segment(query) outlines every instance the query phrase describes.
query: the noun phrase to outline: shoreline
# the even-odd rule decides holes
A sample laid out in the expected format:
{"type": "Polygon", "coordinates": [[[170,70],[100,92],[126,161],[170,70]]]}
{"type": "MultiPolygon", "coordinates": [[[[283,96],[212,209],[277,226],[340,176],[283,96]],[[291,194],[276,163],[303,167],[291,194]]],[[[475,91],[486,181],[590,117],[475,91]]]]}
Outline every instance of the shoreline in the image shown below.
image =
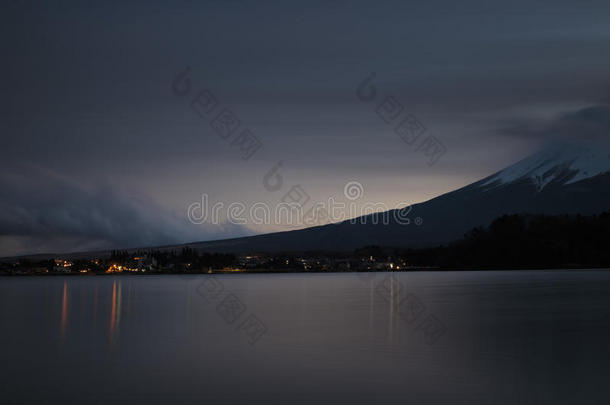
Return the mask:
{"type": "Polygon", "coordinates": [[[449,268],[427,267],[419,267],[401,270],[359,271],[304,271],[299,269],[291,270],[286,269],[278,270],[273,269],[245,270],[241,271],[229,270],[226,271],[220,270],[184,273],[158,272],[133,272],[111,273],[49,273],[27,274],[13,274],[1,273],[0,277],[47,277],[66,276],[70,277],[113,276],[130,276],[134,277],[152,275],[175,276],[214,275],[226,275],[231,274],[235,275],[244,274],[340,274],[344,273],[363,274],[388,273],[431,272],[479,272],[500,271],[504,272],[527,271],[585,271],[589,270],[604,271],[610,271],[610,267],[544,267],[494,268],[449,268]]]}

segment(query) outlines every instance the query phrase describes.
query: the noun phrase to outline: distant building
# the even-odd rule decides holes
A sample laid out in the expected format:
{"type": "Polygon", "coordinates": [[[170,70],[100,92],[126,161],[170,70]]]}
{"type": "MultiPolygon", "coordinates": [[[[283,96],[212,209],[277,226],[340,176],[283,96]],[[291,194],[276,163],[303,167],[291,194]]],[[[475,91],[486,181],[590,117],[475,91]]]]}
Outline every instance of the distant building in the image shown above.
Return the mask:
{"type": "Polygon", "coordinates": [[[69,261],[61,259],[55,259],[54,262],[54,266],[53,271],[57,273],[70,273],[72,270],[73,263],[69,261]]]}

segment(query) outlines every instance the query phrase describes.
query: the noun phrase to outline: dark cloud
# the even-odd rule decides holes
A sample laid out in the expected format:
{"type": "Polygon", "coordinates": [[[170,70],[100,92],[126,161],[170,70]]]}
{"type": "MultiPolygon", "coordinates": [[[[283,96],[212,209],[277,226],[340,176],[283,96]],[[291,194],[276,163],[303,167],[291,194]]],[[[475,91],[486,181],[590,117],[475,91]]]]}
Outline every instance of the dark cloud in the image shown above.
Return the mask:
{"type": "Polygon", "coordinates": [[[217,238],[222,235],[240,236],[250,234],[247,230],[236,225],[227,225],[216,228],[191,224],[184,215],[176,216],[146,198],[123,192],[110,186],[81,186],[48,171],[29,168],[10,173],[6,171],[0,175],[0,187],[3,191],[3,197],[0,201],[0,256],[46,251],[71,251],[164,245],[217,238]]]}
{"type": "Polygon", "coordinates": [[[599,105],[582,109],[576,112],[567,114],[560,118],[557,123],[553,124],[548,130],[549,135],[554,134],[557,136],[570,138],[574,140],[607,140],[610,136],[610,105],[599,105]]]}
{"type": "Polygon", "coordinates": [[[606,141],[610,139],[610,103],[596,105],[580,109],[576,111],[565,113],[553,120],[545,122],[527,122],[501,129],[500,132],[507,135],[519,137],[528,137],[533,139],[567,141],[575,142],[606,141]]]}

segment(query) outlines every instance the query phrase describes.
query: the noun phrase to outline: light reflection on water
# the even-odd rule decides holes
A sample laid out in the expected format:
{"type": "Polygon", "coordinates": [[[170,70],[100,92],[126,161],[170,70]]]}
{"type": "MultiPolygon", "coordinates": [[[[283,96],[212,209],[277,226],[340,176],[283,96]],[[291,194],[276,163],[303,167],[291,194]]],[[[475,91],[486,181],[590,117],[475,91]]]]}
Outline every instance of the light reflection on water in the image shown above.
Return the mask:
{"type": "Polygon", "coordinates": [[[60,333],[60,341],[63,342],[66,334],[66,330],[68,323],[68,284],[67,280],[63,282],[62,299],[61,310],[60,333]]]}
{"type": "Polygon", "coordinates": [[[115,333],[117,333],[120,326],[121,315],[122,311],[122,292],[121,287],[122,285],[120,279],[118,282],[114,279],[112,287],[111,314],[110,312],[109,340],[112,345],[115,341],[115,333]],[[118,289],[116,288],[118,283],[118,289]]]}
{"type": "Polygon", "coordinates": [[[218,277],[248,308],[265,320],[269,332],[254,346],[248,344],[235,324],[227,324],[216,311],[217,302],[204,301],[196,291],[204,276],[13,277],[0,279],[0,342],[2,346],[0,379],[5,397],[20,403],[56,400],[75,404],[91,398],[126,403],[224,403],[228,400],[253,403],[374,403],[501,403],[594,403],[610,392],[604,379],[608,372],[610,325],[610,272],[598,271],[579,272],[525,272],[401,273],[388,278],[381,274],[369,279],[352,274],[228,275],[218,277]],[[431,346],[416,324],[405,323],[401,299],[414,292],[432,313],[446,323],[447,333],[431,346]],[[385,295],[378,292],[383,282],[385,295]],[[37,389],[31,390],[32,381],[36,381],[37,389]]]}
{"type": "MultiPolygon", "coordinates": [[[[135,315],[134,302],[138,293],[138,280],[132,277],[124,277],[128,280],[122,280],[121,278],[99,277],[95,280],[71,277],[61,279],[59,295],[59,310],[57,318],[58,325],[57,332],[57,339],[61,348],[66,340],[70,338],[71,333],[78,333],[83,325],[88,323],[92,331],[96,329],[101,298],[101,303],[104,321],[107,326],[102,333],[107,336],[107,348],[111,349],[120,340],[122,316],[126,316],[128,320],[135,315]],[[82,298],[78,301],[73,300],[78,294],[82,298]],[[76,319],[74,314],[80,314],[80,318],[76,319]],[[126,283],[126,291],[122,287],[126,283]],[[75,327],[71,332],[71,326],[75,327]]],[[[187,289],[184,310],[185,318],[190,320],[192,311],[191,307],[195,299],[202,299],[192,292],[196,287],[191,283],[182,282],[187,289]]],[[[47,280],[39,279],[42,283],[47,280]]]]}
{"type": "MultiPolygon", "coordinates": [[[[85,289],[79,288],[81,299],[78,304],[73,304],[73,297],[78,291],[71,294],[70,287],[73,284],[69,281],[76,281],[80,282],[82,280],[73,280],[64,278],[61,289],[61,298],[58,334],[59,347],[63,348],[64,343],[70,332],[70,322],[75,313],[80,313],[80,317],[79,322],[89,322],[92,330],[96,329],[98,315],[99,299],[99,283],[95,283],[85,289]]],[[[101,286],[110,290],[109,303],[107,306],[108,316],[107,328],[106,332],[108,336],[108,348],[112,348],[119,337],[120,331],[121,318],[123,311],[122,305],[123,299],[122,284],[122,280],[113,279],[110,285],[101,286]]],[[[127,304],[129,309],[131,301],[133,289],[130,288],[129,291],[127,304]]]]}

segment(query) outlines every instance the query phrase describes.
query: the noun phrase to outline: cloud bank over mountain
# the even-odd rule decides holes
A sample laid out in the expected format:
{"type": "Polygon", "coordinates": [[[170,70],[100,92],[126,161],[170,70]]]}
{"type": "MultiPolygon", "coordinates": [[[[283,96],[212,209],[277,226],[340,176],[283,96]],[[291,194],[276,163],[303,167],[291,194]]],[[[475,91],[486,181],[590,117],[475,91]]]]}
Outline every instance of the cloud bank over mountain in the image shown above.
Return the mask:
{"type": "Polygon", "coordinates": [[[546,140],[580,142],[594,142],[599,143],[605,141],[610,141],[610,103],[601,103],[576,110],[563,113],[553,119],[535,123],[530,122],[505,128],[501,131],[505,134],[513,136],[535,138],[546,140]]]}
{"type": "Polygon", "coordinates": [[[247,229],[233,224],[213,226],[197,225],[189,222],[186,217],[172,213],[147,198],[107,185],[82,186],[49,171],[29,167],[10,173],[5,172],[0,175],[0,187],[3,191],[3,197],[0,201],[0,256],[34,253],[76,251],[174,244],[196,240],[207,240],[227,236],[242,236],[252,234],[247,229]]]}

